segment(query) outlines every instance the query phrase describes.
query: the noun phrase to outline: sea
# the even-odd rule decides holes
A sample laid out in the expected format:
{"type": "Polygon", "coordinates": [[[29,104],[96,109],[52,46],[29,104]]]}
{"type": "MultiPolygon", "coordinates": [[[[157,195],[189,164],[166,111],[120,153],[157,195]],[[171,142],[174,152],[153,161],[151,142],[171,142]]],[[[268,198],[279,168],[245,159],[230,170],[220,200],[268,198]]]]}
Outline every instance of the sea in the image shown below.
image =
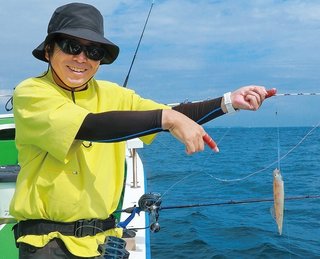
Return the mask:
{"type": "Polygon", "coordinates": [[[320,129],[316,126],[311,127],[233,128],[204,128],[218,144],[220,152],[216,154],[206,146],[204,151],[191,155],[187,155],[182,144],[168,133],[161,133],[151,145],[144,147],[139,153],[143,162],[147,180],[147,191],[161,195],[161,204],[159,208],[157,221],[160,226],[160,232],[150,233],[151,243],[151,255],[153,259],[190,258],[314,258],[320,258],[320,198],[309,198],[320,195],[320,129]],[[273,211],[273,172],[274,168],[279,168],[283,177],[285,197],[302,197],[298,200],[285,200],[284,218],[282,235],[279,234],[273,211]],[[241,203],[249,200],[257,200],[252,203],[241,203]]]}

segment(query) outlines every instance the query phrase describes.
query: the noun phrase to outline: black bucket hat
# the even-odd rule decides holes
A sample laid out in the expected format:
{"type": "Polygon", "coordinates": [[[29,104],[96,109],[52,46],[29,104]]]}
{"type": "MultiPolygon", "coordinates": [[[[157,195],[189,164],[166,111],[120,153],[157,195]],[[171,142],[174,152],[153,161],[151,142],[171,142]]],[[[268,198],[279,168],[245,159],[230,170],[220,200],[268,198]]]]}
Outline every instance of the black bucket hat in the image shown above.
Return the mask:
{"type": "Polygon", "coordinates": [[[103,17],[97,9],[91,5],[79,3],[69,3],[71,4],[64,5],[56,9],[52,16],[48,26],[47,32],[48,34],[44,42],[41,43],[32,53],[36,58],[46,62],[48,62],[45,56],[45,45],[57,35],[63,34],[99,43],[106,51],[106,56],[102,59],[100,64],[111,64],[117,57],[119,53],[119,47],[104,37],[103,17]]]}

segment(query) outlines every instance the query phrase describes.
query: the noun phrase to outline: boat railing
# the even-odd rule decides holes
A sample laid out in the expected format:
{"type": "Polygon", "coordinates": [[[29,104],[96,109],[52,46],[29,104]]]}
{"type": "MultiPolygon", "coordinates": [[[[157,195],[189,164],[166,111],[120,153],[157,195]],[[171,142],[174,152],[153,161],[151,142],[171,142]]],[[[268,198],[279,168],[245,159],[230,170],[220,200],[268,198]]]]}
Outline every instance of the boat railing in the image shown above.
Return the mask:
{"type": "Polygon", "coordinates": [[[18,164],[17,155],[17,151],[15,145],[15,126],[12,114],[0,114],[0,148],[1,152],[0,161],[0,195],[1,199],[0,208],[0,224],[14,222],[15,220],[9,213],[9,205],[15,189],[15,184],[18,173],[20,168],[18,164]]]}
{"type": "MultiPolygon", "coordinates": [[[[8,112],[12,111],[13,106],[12,103],[13,98],[12,94],[0,94],[0,105],[1,109],[0,109],[1,111],[3,106],[4,110],[2,110],[8,112]]],[[[2,111],[1,112],[2,114],[2,111]]]]}
{"type": "Polygon", "coordinates": [[[127,147],[129,151],[132,158],[132,174],[133,172],[132,179],[133,179],[131,187],[134,188],[140,188],[139,183],[137,171],[137,149],[139,148],[143,148],[143,142],[139,139],[133,139],[128,141],[127,142],[127,147]]]}

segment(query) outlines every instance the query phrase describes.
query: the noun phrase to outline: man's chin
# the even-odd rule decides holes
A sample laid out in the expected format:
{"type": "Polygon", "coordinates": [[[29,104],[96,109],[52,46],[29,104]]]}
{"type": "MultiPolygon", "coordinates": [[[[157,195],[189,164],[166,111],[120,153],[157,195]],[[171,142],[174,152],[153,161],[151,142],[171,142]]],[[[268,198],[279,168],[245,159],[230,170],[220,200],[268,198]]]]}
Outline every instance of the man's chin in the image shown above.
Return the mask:
{"type": "Polygon", "coordinates": [[[68,80],[67,82],[69,87],[72,88],[77,88],[82,86],[88,82],[84,80],[68,80]]]}

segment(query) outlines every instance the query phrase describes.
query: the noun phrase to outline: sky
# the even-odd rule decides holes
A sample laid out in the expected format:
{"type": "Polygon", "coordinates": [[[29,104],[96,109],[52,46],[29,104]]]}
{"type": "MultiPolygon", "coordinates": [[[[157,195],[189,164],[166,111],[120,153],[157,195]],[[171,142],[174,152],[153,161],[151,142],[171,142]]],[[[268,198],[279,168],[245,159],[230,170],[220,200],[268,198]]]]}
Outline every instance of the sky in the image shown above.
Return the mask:
{"type": "MultiPolygon", "coordinates": [[[[218,97],[225,93],[246,85],[262,85],[268,88],[277,88],[279,93],[320,92],[320,77],[319,73],[320,57],[319,45],[320,41],[320,1],[316,0],[182,0],[164,0],[155,2],[129,79],[128,88],[134,89],[139,95],[164,103],[171,103],[200,100],[218,97]]],[[[0,52],[1,65],[0,76],[0,94],[11,94],[14,87],[21,81],[29,77],[37,76],[48,68],[46,63],[36,60],[31,53],[45,38],[49,20],[56,7],[70,2],[59,0],[52,1],[34,0],[22,1],[12,0],[1,3],[0,16],[1,31],[0,52]]],[[[141,34],[152,1],[142,0],[94,0],[82,1],[96,6],[104,16],[105,36],[120,47],[120,55],[113,64],[101,66],[95,78],[123,84],[141,34]]],[[[283,97],[279,96],[267,99],[258,111],[240,111],[235,114],[222,116],[207,125],[217,127],[304,126],[314,126],[320,122],[320,96],[283,97]]],[[[1,98],[0,111],[2,111],[7,98],[1,98]]]]}

